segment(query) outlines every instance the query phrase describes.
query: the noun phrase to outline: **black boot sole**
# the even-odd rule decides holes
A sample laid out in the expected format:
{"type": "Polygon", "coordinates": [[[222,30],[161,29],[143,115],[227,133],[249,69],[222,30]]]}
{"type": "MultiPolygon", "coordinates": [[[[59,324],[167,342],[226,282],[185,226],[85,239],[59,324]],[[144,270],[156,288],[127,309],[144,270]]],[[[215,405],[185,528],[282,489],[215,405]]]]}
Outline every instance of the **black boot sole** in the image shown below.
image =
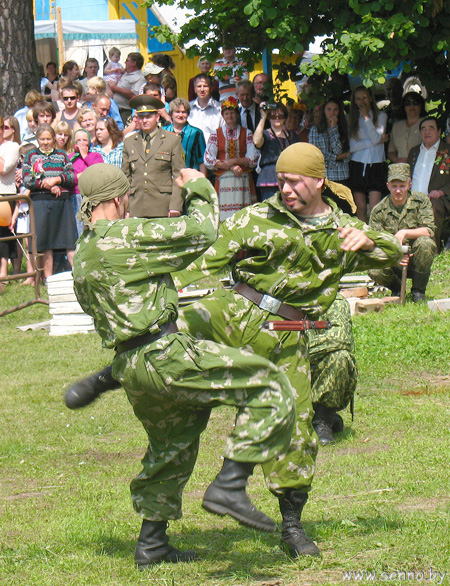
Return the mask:
{"type": "Polygon", "coordinates": [[[320,556],[322,555],[320,551],[317,546],[313,543],[309,544],[310,550],[308,551],[299,551],[289,545],[283,541],[281,541],[280,544],[281,549],[290,557],[294,559],[299,557],[306,556],[320,556]]]}
{"type": "Polygon", "coordinates": [[[164,563],[187,563],[200,560],[200,556],[194,551],[190,550],[191,551],[182,552],[178,555],[172,555],[170,554],[162,556],[158,558],[141,563],[135,562],[137,567],[139,571],[144,571],[148,568],[164,563]]]}
{"type": "Polygon", "coordinates": [[[209,512],[222,517],[228,515],[237,520],[240,524],[253,529],[272,533],[276,531],[276,523],[269,518],[268,521],[273,521],[270,523],[264,523],[256,521],[226,506],[217,503],[213,501],[203,500],[202,507],[209,512]]]}

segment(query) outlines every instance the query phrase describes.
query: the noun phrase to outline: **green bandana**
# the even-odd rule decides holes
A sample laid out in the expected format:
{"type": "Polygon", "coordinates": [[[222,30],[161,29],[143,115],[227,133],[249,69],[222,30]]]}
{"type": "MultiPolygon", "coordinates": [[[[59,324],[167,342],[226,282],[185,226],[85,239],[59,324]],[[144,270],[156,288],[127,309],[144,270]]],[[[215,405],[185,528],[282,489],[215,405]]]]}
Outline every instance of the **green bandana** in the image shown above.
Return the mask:
{"type": "Polygon", "coordinates": [[[105,163],[99,163],[87,168],[80,176],[78,182],[79,189],[82,196],[82,200],[78,218],[83,221],[86,226],[89,226],[92,215],[92,210],[102,202],[118,197],[122,196],[131,188],[128,180],[124,173],[116,166],[105,163]]]}

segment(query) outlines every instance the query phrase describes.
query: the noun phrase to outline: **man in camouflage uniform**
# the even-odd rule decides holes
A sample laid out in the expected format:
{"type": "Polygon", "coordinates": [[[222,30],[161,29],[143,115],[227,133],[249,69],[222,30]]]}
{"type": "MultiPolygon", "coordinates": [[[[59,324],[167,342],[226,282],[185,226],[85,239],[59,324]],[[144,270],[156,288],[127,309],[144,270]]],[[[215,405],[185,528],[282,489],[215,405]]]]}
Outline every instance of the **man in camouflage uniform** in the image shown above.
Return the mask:
{"type": "Polygon", "coordinates": [[[306,335],[308,345],[311,374],[311,394],[314,412],[312,424],[317,434],[321,445],[327,445],[334,442],[333,432],[343,431],[343,420],[336,412],[344,409],[352,402],[357,382],[357,372],[355,356],[355,347],[349,303],[342,295],[338,294],[335,300],[322,318],[328,320],[332,326],[329,330],[309,330],[306,335]]]}
{"type": "MultiPolygon", "coordinates": [[[[420,192],[410,191],[411,183],[410,165],[406,163],[397,163],[389,166],[387,186],[390,192],[390,197],[386,197],[372,210],[370,218],[370,226],[376,230],[384,230],[396,236],[400,243],[409,246],[411,258],[405,257],[401,264],[408,264],[408,275],[412,280],[412,287],[411,292],[413,302],[422,302],[426,300],[425,293],[429,278],[433,261],[436,251],[436,245],[433,239],[435,227],[433,209],[428,195],[420,192]]],[[[393,295],[400,296],[401,280],[401,265],[388,268],[378,269],[369,271],[369,276],[377,283],[391,289],[393,295]]]]}
{"type": "MultiPolygon", "coordinates": [[[[401,248],[396,237],[372,230],[362,222],[343,213],[327,195],[349,198],[349,189],[325,179],[325,163],[321,151],[309,143],[298,143],[287,148],[280,157],[277,164],[280,192],[264,202],[243,209],[222,223],[218,240],[203,256],[176,276],[176,284],[181,287],[231,264],[235,280],[245,287],[231,290],[222,289],[183,309],[177,324],[197,338],[217,341],[238,348],[252,350],[274,362],[288,377],[295,391],[297,419],[288,454],[263,465],[267,486],[278,499],[283,519],[282,530],[282,546],[291,556],[320,554],[319,548],[306,536],[300,520],[302,511],[307,500],[314,472],[318,443],[312,427],[312,410],[306,340],[296,332],[264,330],[261,325],[267,320],[302,319],[305,315],[315,320],[328,309],[335,298],[341,274],[359,269],[384,266],[397,262],[401,256],[401,248]],[[251,294],[257,303],[247,298],[249,288],[257,295],[251,294]]],[[[66,404],[72,408],[83,407],[114,385],[102,371],[72,386],[66,393],[66,404]]]]}
{"type": "Polygon", "coordinates": [[[167,521],[180,518],[182,491],[191,474],[197,456],[200,434],[206,427],[212,407],[225,404],[237,408],[236,424],[227,440],[223,468],[204,495],[203,505],[208,511],[221,515],[229,514],[243,524],[260,530],[275,531],[276,524],[253,506],[245,491],[247,480],[255,465],[284,455],[288,449],[295,416],[295,405],[292,388],[285,375],[266,358],[209,341],[198,341],[176,329],[178,298],[170,273],[186,266],[214,242],[217,234],[218,216],[217,195],[209,182],[196,170],[182,170],[178,185],[185,188],[188,215],[178,218],[143,219],[133,218],[124,219],[128,207],[129,183],[122,171],[111,165],[100,164],[85,171],[78,182],[83,198],[81,211],[86,227],[79,241],[73,267],[75,292],[82,309],[94,318],[95,327],[107,348],[115,348],[117,352],[113,364],[113,376],[124,388],[135,413],[147,432],[149,443],[142,471],[131,483],[133,505],[143,520],[135,557],[139,568],[161,562],[191,561],[198,556],[192,551],[182,552],[169,545],[166,533],[167,521]]]}
{"type": "Polygon", "coordinates": [[[280,191],[266,201],[241,210],[221,224],[218,241],[200,258],[174,277],[175,284],[181,287],[230,265],[238,288],[231,290],[222,289],[182,309],[178,323],[180,328],[199,338],[212,340],[236,347],[247,348],[267,357],[286,373],[296,393],[297,420],[289,453],[285,456],[262,466],[268,487],[279,500],[283,518],[282,544],[291,556],[319,554],[318,548],[306,535],[299,520],[308,496],[314,472],[317,449],[317,439],[312,427],[313,415],[306,339],[296,332],[264,330],[261,325],[267,320],[278,320],[288,315],[288,319],[297,319],[300,312],[315,320],[328,310],[336,295],[340,278],[345,273],[373,267],[381,267],[397,262],[401,255],[401,247],[394,237],[371,229],[362,222],[343,213],[327,195],[328,190],[341,196],[348,193],[348,189],[326,180],[323,155],[314,145],[299,142],[283,151],[276,165],[280,191]],[[249,288],[260,293],[259,299],[250,293],[249,288]]]}

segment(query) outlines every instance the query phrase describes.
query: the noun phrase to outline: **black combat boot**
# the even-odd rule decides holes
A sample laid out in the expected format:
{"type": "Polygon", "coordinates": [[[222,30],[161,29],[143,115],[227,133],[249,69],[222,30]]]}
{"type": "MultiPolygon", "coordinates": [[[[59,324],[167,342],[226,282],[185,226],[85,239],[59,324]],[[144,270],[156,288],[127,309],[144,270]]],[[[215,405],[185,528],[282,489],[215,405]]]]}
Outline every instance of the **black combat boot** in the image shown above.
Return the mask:
{"type": "Polygon", "coordinates": [[[336,442],[332,432],[332,428],[334,423],[336,411],[318,403],[313,403],[314,413],[312,424],[318,436],[320,444],[324,446],[336,442]]]}
{"type": "Polygon", "coordinates": [[[168,523],[165,521],[154,521],[144,520],[142,526],[135,553],[135,562],[140,570],[142,570],[149,566],[164,562],[173,563],[194,561],[199,558],[198,554],[193,550],[183,551],[178,550],[168,543],[169,539],[166,533],[168,523]]]}
{"type": "Polygon", "coordinates": [[[413,303],[417,303],[426,302],[425,292],[428,281],[431,273],[422,273],[412,269],[412,286],[411,291],[413,303]]]}
{"type": "Polygon", "coordinates": [[[112,366],[110,364],[101,371],[81,380],[69,387],[65,394],[64,400],[67,407],[71,409],[75,409],[85,407],[97,399],[99,395],[108,391],[118,389],[121,385],[112,376],[112,366]]]}
{"type": "Polygon", "coordinates": [[[339,433],[343,432],[344,428],[344,422],[342,417],[337,413],[335,413],[333,422],[332,427],[332,433],[339,433]]]}
{"type": "Polygon", "coordinates": [[[263,531],[272,532],[276,531],[276,525],[274,521],[256,508],[252,503],[245,490],[248,478],[253,473],[254,463],[244,463],[231,460],[225,458],[222,469],[216,477],[205,493],[202,504],[203,508],[212,513],[222,516],[229,515],[237,520],[240,524],[263,531]]]}
{"type": "Polygon", "coordinates": [[[316,544],[307,536],[301,522],[301,516],[303,508],[308,499],[308,493],[290,489],[285,494],[283,497],[279,497],[279,503],[282,516],[282,524],[281,547],[289,556],[295,558],[301,555],[320,555],[320,551],[316,544]]]}

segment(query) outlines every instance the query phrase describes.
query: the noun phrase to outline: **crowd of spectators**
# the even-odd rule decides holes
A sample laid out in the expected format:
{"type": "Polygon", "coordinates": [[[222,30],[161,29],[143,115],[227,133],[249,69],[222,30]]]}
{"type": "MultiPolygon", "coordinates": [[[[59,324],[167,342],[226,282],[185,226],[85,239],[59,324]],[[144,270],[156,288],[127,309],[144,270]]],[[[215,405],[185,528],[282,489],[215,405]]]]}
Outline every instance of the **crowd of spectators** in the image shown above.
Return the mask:
{"type": "MultiPolygon", "coordinates": [[[[386,101],[379,107],[371,90],[362,86],[355,88],[346,107],[340,96],[329,97],[309,110],[303,103],[290,104],[274,103],[271,78],[263,72],[252,77],[245,63],[236,56],[234,47],[224,47],[223,54],[214,64],[203,56],[197,62],[200,73],[192,78],[184,91],[190,100],[177,97],[178,85],[174,73],[175,65],[170,55],[156,54],[145,65],[143,55],[136,52],[128,54],[122,65],[120,49],[112,47],[101,78],[97,59],[88,57],[83,69],[74,61],[66,62],[58,76],[56,63],[48,62],[40,91],[34,90],[27,93],[24,107],[2,120],[0,139],[0,178],[2,193],[29,193],[37,211],[38,252],[43,254],[43,276],[52,275],[51,257],[54,251],[65,250],[70,265],[74,243],[73,236],[79,235],[83,225],[75,218],[80,205],[77,178],[89,166],[103,161],[121,167],[125,137],[141,131],[140,120],[130,105],[130,100],[141,94],[152,96],[163,104],[158,111],[158,127],[180,137],[187,166],[201,170],[217,187],[222,219],[255,201],[271,197],[277,190],[275,163],[282,150],[297,141],[310,141],[324,153],[328,179],[351,187],[359,219],[368,221],[370,212],[387,193],[387,163],[410,162],[414,187],[428,194],[433,206],[438,239],[443,234],[445,218],[450,215],[449,161],[438,120],[427,116],[425,99],[419,91],[403,91],[402,83],[396,78],[389,79],[385,87],[386,101]],[[19,144],[31,149],[20,158],[19,144]],[[437,190],[435,172],[440,170],[437,190]]],[[[19,224],[27,215],[23,202],[17,201],[11,226],[2,228],[2,234],[18,233],[19,224]]],[[[7,274],[7,262],[17,257],[16,243],[1,246],[0,276],[7,274]]],[[[15,259],[14,270],[19,272],[20,264],[15,259]]]]}

